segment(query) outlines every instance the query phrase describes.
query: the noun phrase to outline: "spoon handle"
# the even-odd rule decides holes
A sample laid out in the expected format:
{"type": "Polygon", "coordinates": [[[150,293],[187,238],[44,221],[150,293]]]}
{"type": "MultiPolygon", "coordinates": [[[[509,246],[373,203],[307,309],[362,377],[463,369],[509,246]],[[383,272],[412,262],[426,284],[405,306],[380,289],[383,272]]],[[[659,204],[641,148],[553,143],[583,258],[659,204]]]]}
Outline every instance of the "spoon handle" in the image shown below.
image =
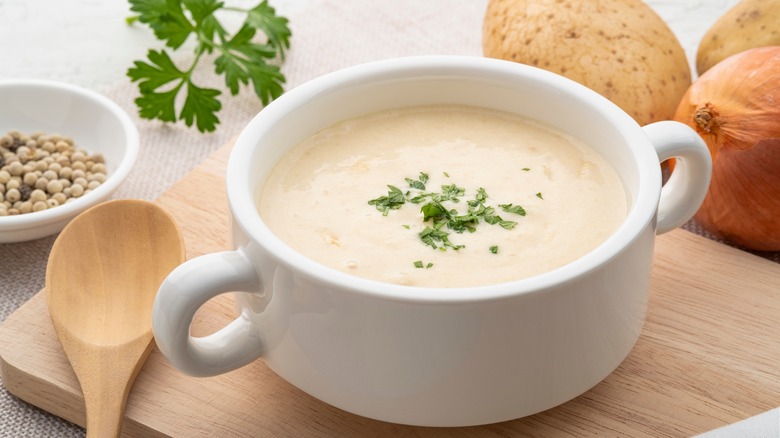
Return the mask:
{"type": "Polygon", "coordinates": [[[149,339],[138,338],[124,345],[114,347],[98,346],[85,346],[92,360],[83,361],[74,367],[82,389],[86,410],[86,420],[87,438],[119,437],[124,416],[125,406],[132,384],[141,368],[142,364],[154,345],[149,339]]]}

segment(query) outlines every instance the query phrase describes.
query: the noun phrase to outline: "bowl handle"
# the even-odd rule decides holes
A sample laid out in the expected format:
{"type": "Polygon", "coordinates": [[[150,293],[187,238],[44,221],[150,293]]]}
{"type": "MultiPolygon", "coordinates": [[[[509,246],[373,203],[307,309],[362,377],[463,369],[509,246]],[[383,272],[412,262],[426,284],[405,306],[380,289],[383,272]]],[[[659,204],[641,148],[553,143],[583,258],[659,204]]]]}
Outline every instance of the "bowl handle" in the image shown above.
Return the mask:
{"type": "Polygon", "coordinates": [[[681,226],[691,218],[699,208],[705,197],[710,183],[712,167],[712,160],[707,146],[698,134],[688,126],[682,123],[673,121],[663,121],[646,125],[643,129],[648,136],[656,151],[661,162],[671,158],[677,159],[674,171],[662,189],[658,208],[656,233],[661,234],[681,226]]]}
{"type": "Polygon", "coordinates": [[[262,289],[262,281],[250,260],[242,249],[204,255],[187,261],[172,271],[160,286],[153,308],[152,322],[155,339],[161,352],[176,368],[187,374],[200,377],[218,375],[238,368],[258,358],[263,353],[263,344],[259,331],[246,316],[241,315],[220,330],[208,336],[196,338],[189,333],[192,320],[198,309],[211,299],[223,293],[234,291],[242,291],[259,293],[262,289]]]}

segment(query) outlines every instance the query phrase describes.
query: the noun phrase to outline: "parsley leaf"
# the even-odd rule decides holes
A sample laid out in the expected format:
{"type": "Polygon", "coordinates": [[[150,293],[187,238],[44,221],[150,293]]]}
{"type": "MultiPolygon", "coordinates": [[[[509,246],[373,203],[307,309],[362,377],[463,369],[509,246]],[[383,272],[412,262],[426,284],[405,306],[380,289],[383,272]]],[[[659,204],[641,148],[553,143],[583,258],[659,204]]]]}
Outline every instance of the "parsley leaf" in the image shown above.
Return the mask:
{"type": "Polygon", "coordinates": [[[286,18],[277,16],[274,8],[265,0],[250,9],[227,7],[219,0],[129,0],[133,11],[139,15],[128,18],[128,23],[138,21],[149,26],[157,38],[176,51],[190,38],[195,38],[195,57],[189,68],[181,69],[174,64],[166,50],[150,50],[147,54],[148,60],[135,61],[127,73],[131,81],[139,83],[140,96],[135,100],[142,118],[173,122],[180,118],[187,126],[195,125],[200,132],[214,131],[220,121],[216,114],[222,106],[218,98],[221,92],[215,89],[198,86],[193,80],[192,75],[203,54],[217,52],[218,56],[214,60],[215,74],[225,76],[225,84],[233,96],[237,95],[243,87],[251,87],[264,105],[281,95],[286,80],[278,65],[270,62],[275,59],[283,60],[290,43],[291,32],[286,18]],[[216,17],[215,13],[221,10],[245,14],[245,21],[235,34],[230,35],[216,17]],[[187,94],[183,100],[176,99],[180,91],[187,94]],[[181,107],[177,112],[177,102],[183,102],[181,107]],[[258,38],[258,34],[264,34],[266,38],[258,38]]]}
{"type": "Polygon", "coordinates": [[[518,205],[514,205],[510,203],[511,204],[499,204],[499,207],[503,209],[503,211],[520,215],[521,216],[525,216],[526,212],[523,207],[522,207],[518,205]]]}
{"type": "Polygon", "coordinates": [[[377,210],[381,212],[386,217],[390,210],[397,210],[405,203],[406,199],[405,195],[401,190],[394,186],[388,185],[389,190],[387,195],[368,201],[368,205],[374,205],[377,210]]]}
{"type": "Polygon", "coordinates": [[[195,29],[189,20],[186,16],[182,7],[182,2],[174,0],[130,0],[131,7],[130,10],[138,13],[138,21],[147,24],[153,31],[156,37],[170,47],[175,49],[181,46],[195,29]]]}
{"type": "Polygon", "coordinates": [[[221,104],[216,98],[220,93],[218,90],[198,87],[189,80],[187,83],[187,96],[181,111],[180,116],[188,126],[192,126],[193,122],[197,119],[197,128],[202,132],[213,131],[215,126],[220,122],[214,113],[221,109],[221,104]]]}
{"type": "Polygon", "coordinates": [[[275,14],[274,8],[270,6],[266,0],[263,0],[260,4],[249,10],[246,22],[249,26],[261,31],[267,35],[268,39],[268,44],[278,52],[281,59],[283,60],[285,56],[285,49],[290,48],[290,42],[291,32],[288,26],[288,20],[275,14]]]}

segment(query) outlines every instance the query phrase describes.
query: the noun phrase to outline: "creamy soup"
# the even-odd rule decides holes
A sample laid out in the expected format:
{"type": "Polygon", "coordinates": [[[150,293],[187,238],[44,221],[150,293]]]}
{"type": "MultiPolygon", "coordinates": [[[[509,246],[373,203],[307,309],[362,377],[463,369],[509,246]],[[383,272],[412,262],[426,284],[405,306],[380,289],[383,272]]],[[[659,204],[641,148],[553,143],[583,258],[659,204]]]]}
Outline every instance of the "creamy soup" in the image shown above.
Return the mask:
{"type": "Polygon", "coordinates": [[[353,275],[395,284],[433,287],[456,287],[486,285],[516,280],[547,272],[577,259],[601,244],[623,221],[627,212],[626,196],[621,181],[609,164],[588,145],[538,122],[502,112],[469,106],[444,105],[407,108],[376,113],[335,124],[294,147],[276,166],[262,188],[258,202],[258,211],[271,230],[291,247],[319,263],[353,275]]]}

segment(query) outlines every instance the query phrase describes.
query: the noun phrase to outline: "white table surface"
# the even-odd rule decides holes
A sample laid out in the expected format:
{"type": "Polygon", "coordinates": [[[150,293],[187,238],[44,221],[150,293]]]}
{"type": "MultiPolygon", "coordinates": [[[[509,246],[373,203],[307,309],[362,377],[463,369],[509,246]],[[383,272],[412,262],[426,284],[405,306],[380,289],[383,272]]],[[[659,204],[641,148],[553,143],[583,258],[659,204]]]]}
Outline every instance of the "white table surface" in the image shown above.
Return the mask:
{"type": "MultiPolygon", "coordinates": [[[[139,25],[129,26],[124,21],[130,13],[128,3],[124,0],[0,0],[0,79],[15,78],[40,78],[64,81],[101,91],[123,80],[125,72],[135,59],[142,59],[148,49],[162,47],[147,27],[139,25]]],[[[687,53],[692,66],[698,42],[708,26],[738,0],[647,0],[648,4],[665,19],[680,40],[687,53]]],[[[780,437],[780,411],[776,410],[716,431],[706,435],[721,437],[780,437]]],[[[272,2],[280,13],[287,15],[311,6],[318,0],[276,0],[272,2]]],[[[30,422],[59,422],[33,407],[25,406],[30,422]]],[[[0,437],[11,436],[11,427],[4,422],[3,402],[0,398],[0,437]]],[[[63,436],[79,436],[82,430],[66,424],[56,430],[62,430],[63,436]]],[[[226,2],[232,5],[255,5],[256,1],[235,0],[226,2]]],[[[0,291],[4,279],[0,268],[0,291]]],[[[463,0],[452,0],[455,7],[463,0]]],[[[2,397],[11,397],[5,392],[2,397]]]]}

